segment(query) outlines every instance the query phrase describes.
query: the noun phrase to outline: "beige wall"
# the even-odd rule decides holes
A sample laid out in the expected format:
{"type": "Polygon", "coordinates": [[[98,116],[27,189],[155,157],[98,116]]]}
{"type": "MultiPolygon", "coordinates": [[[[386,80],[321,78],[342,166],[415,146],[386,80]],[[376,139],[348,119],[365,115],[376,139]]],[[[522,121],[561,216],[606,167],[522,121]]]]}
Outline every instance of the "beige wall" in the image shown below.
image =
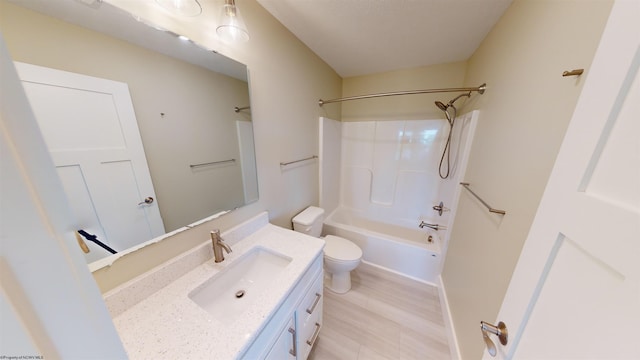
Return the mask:
{"type": "Polygon", "coordinates": [[[233,106],[241,106],[249,103],[248,85],[244,82],[145,49],[8,3],[2,3],[2,19],[0,26],[13,60],[123,82],[128,84],[157,198],[166,231],[171,231],[222,210],[235,208],[243,203],[240,165],[212,168],[206,172],[194,173],[187,165],[232,158],[239,159],[239,149],[234,120],[244,120],[244,115],[233,112],[233,106]],[[210,184],[228,184],[224,187],[215,187],[210,184]]]}
{"type": "MultiPolygon", "coordinates": [[[[463,86],[467,62],[452,63],[428,66],[369,75],[346,78],[343,81],[343,97],[369,94],[422,89],[432,89],[463,86]]],[[[425,94],[389,97],[342,102],[342,121],[400,120],[416,120],[440,118],[444,119],[442,112],[433,104],[437,99],[446,103],[451,98],[450,94],[425,94]]],[[[327,104],[323,106],[329,108],[337,105],[333,104],[327,104]]]]}
{"type": "MultiPolygon", "coordinates": [[[[341,78],[327,65],[253,0],[236,1],[241,9],[252,39],[248,43],[226,45],[218,41],[211,29],[192,27],[189,22],[182,22],[179,29],[169,23],[166,28],[185,35],[205,46],[246,64],[250,73],[252,117],[254,125],[258,169],[260,198],[257,202],[239,209],[211,223],[150,246],[116,261],[112,266],[93,273],[103,293],[182,252],[208,240],[208,230],[214,228],[227,229],[265,210],[269,211],[271,222],[286,227],[291,227],[290,218],[307,205],[318,203],[318,168],[316,163],[282,172],[278,163],[318,154],[318,116],[325,116],[340,120],[340,105],[325,109],[318,107],[317,102],[319,98],[332,98],[341,96],[341,78]]],[[[45,44],[49,51],[58,51],[56,44],[45,44]]]]}
{"type": "Polygon", "coordinates": [[[493,206],[507,211],[505,217],[490,213],[466,192],[461,196],[442,275],[463,359],[476,359],[482,356],[484,346],[478,326],[481,320],[493,322],[496,317],[565,132],[612,5],[611,0],[516,0],[503,16],[468,62],[465,84],[470,87],[485,81],[488,85],[487,92],[468,103],[465,111],[480,108],[481,112],[466,176],[474,190],[493,206]],[[561,77],[562,71],[583,67],[587,72],[581,77],[561,77]]]}
{"type": "Polygon", "coordinates": [[[252,39],[244,46],[242,54],[231,49],[222,52],[248,65],[250,74],[252,113],[254,126],[258,168],[260,200],[254,207],[254,214],[259,209],[268,210],[271,222],[290,229],[292,217],[310,204],[318,204],[318,163],[286,170],[281,170],[280,163],[299,159],[318,154],[319,116],[325,116],[340,120],[340,107],[325,109],[319,107],[317,101],[323,97],[338,97],[341,93],[342,79],[324,62],[257,3],[253,0],[235,2],[241,7],[252,39]]]}

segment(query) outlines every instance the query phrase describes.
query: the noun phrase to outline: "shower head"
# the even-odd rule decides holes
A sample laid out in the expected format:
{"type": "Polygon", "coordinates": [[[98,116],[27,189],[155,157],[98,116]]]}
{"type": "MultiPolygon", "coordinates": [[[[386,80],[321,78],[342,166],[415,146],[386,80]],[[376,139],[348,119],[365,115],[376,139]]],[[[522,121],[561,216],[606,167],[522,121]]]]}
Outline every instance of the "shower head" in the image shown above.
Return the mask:
{"type": "Polygon", "coordinates": [[[446,112],[448,107],[450,106],[448,105],[446,105],[439,101],[435,101],[435,105],[440,109],[441,109],[441,110],[446,112]]]}

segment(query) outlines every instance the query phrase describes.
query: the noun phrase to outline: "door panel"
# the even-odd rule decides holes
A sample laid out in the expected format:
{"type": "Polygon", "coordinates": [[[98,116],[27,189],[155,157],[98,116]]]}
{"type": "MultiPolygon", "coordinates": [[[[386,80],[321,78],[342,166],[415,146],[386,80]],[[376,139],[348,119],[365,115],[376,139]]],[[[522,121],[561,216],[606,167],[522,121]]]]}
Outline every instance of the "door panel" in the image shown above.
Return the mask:
{"type": "Polygon", "coordinates": [[[560,235],[557,240],[539,284],[540,289],[531,302],[532,308],[526,315],[529,319],[517,348],[516,358],[562,359],[579,358],[596,358],[607,359],[632,353],[637,335],[632,322],[638,321],[627,315],[633,314],[638,299],[629,293],[630,288],[624,276],[604,262],[582,248],[578,242],[560,235]],[[580,341],[577,347],[575,340],[580,341]]]}
{"type": "Polygon", "coordinates": [[[586,193],[595,197],[640,211],[640,165],[633,168],[625,176],[621,176],[615,166],[619,164],[640,164],[640,122],[637,117],[640,111],[640,80],[636,73],[635,79],[629,88],[629,92],[620,108],[619,114],[615,114],[617,108],[613,109],[614,112],[606,125],[599,142],[602,146],[597,148],[589,170],[594,169],[592,175],[590,170],[586,175],[586,193]],[[629,135],[633,136],[635,141],[627,141],[626,139],[629,135]]]}
{"type": "MultiPolygon", "coordinates": [[[[81,168],[78,164],[69,166],[58,166],[56,170],[64,188],[68,201],[72,213],[78,215],[77,222],[80,224],[92,224],[92,226],[85,227],[84,230],[95,235],[100,239],[107,239],[92,198],[81,168]]],[[[106,254],[104,250],[97,245],[91,242],[85,242],[91,251],[85,255],[86,262],[90,262],[98,260],[106,254]]]]}
{"type": "Polygon", "coordinates": [[[121,124],[112,94],[81,88],[71,88],[49,84],[29,82],[24,81],[23,84],[30,102],[39,105],[33,108],[36,118],[47,120],[39,121],[46,143],[50,151],[72,150],[83,149],[89,150],[100,149],[125,149],[126,145],[121,124]]]}

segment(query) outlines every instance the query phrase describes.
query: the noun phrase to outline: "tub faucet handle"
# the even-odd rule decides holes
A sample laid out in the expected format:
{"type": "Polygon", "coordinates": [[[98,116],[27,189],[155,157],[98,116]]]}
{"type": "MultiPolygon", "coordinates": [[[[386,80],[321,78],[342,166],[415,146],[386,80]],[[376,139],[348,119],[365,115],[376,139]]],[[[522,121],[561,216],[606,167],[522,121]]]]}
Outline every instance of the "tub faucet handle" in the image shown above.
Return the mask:
{"type": "Polygon", "coordinates": [[[445,212],[449,211],[450,209],[445,207],[442,201],[437,205],[436,205],[431,208],[437,212],[438,212],[439,216],[442,216],[442,213],[445,212]]]}

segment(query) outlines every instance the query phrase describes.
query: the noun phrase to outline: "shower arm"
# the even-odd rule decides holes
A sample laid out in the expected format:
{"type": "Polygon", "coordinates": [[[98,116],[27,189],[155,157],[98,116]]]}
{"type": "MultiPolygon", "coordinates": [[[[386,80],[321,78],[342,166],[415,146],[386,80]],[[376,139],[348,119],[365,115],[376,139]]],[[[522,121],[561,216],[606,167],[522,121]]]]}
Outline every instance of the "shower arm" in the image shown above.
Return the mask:
{"type": "Polygon", "coordinates": [[[318,103],[321,107],[325,104],[331,103],[373,98],[390,96],[418,94],[433,93],[456,92],[477,92],[482,95],[486,89],[486,83],[484,83],[478,87],[460,88],[454,88],[432,89],[414,90],[394,92],[363,95],[340,98],[325,100],[320,99],[318,103]]]}

